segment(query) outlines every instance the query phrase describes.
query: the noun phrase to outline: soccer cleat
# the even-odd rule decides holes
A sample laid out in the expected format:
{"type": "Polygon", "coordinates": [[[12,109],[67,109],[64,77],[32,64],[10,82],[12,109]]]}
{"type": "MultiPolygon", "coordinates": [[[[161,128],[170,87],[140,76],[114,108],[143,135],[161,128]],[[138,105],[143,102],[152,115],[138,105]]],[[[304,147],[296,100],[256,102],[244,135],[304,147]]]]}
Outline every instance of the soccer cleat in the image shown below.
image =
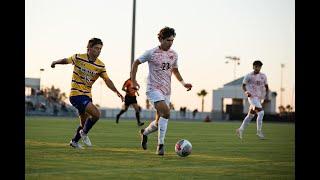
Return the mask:
{"type": "Polygon", "coordinates": [[[260,131],[258,131],[256,135],[261,139],[264,140],[262,139],[266,139],[265,138],[262,132],[260,131]]]}
{"type": "Polygon", "coordinates": [[[85,149],[77,142],[75,142],[71,140],[69,144],[70,146],[76,149],[85,149]]]}
{"type": "Polygon", "coordinates": [[[147,148],[147,144],[148,136],[143,134],[144,130],[145,129],[141,129],[140,131],[141,139],[141,145],[144,150],[148,149],[147,148]]]}
{"type": "Polygon", "coordinates": [[[239,127],[238,129],[236,129],[237,136],[242,140],[243,138],[243,129],[242,131],[239,127]]]}
{"type": "Polygon", "coordinates": [[[79,132],[83,142],[85,145],[91,147],[92,145],[90,140],[87,134],[84,133],[82,129],[79,131],[79,132]]]}
{"type": "Polygon", "coordinates": [[[161,155],[163,156],[164,154],[164,145],[163,144],[159,144],[157,147],[157,149],[156,154],[161,155]]]}
{"type": "Polygon", "coordinates": [[[116,122],[118,125],[119,121],[119,116],[120,118],[119,113],[116,117],[116,122]]]}
{"type": "Polygon", "coordinates": [[[144,122],[140,122],[139,121],[138,126],[143,126],[144,124],[144,122]]]}

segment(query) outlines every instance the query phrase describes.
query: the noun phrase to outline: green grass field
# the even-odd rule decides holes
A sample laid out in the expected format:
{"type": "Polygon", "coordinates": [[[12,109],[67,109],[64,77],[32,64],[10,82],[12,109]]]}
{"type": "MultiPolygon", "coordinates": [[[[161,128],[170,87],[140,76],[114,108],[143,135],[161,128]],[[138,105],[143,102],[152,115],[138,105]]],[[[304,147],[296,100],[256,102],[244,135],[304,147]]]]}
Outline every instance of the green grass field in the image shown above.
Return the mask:
{"type": "Polygon", "coordinates": [[[255,122],[251,122],[244,135],[244,141],[240,141],[235,134],[235,129],[239,127],[241,121],[231,122],[213,122],[209,123],[199,122],[185,122],[169,121],[165,144],[165,156],[161,157],[155,154],[157,141],[157,133],[149,134],[148,150],[142,150],[140,146],[140,138],[135,120],[120,120],[120,124],[115,124],[114,120],[101,119],[91,130],[89,134],[93,147],[80,150],[71,148],[68,144],[78,124],[78,119],[72,118],[30,117],[26,117],[25,138],[25,179],[43,179],[47,180],[66,179],[171,179],[256,179],[295,179],[295,129],[294,124],[278,123],[264,123],[263,128],[266,140],[259,140],[255,134],[255,122]],[[192,154],[184,158],[177,156],[174,151],[174,145],[181,138],[190,140],[193,146],[192,154]]]}

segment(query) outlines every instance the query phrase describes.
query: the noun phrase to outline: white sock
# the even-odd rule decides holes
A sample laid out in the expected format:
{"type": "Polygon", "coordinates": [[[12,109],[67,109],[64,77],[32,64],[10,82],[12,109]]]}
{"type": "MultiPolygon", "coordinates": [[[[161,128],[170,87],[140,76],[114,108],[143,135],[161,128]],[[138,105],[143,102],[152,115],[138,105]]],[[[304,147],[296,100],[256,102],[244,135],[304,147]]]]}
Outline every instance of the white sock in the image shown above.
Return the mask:
{"type": "Polygon", "coordinates": [[[158,144],[164,144],[164,141],[166,133],[168,121],[169,120],[162,117],[160,117],[158,123],[158,144]]]}
{"type": "Polygon", "coordinates": [[[147,135],[154,132],[158,130],[158,126],[157,125],[156,120],[155,120],[151,122],[147,128],[146,127],[143,133],[145,135],[147,135]]]}
{"type": "Polygon", "coordinates": [[[251,114],[249,112],[243,121],[239,129],[243,131],[249,124],[252,119],[253,119],[254,115],[255,114],[251,114]]]}
{"type": "Polygon", "coordinates": [[[262,128],[262,120],[264,115],[264,111],[263,110],[257,113],[258,114],[257,119],[257,132],[261,132],[262,128]]]}

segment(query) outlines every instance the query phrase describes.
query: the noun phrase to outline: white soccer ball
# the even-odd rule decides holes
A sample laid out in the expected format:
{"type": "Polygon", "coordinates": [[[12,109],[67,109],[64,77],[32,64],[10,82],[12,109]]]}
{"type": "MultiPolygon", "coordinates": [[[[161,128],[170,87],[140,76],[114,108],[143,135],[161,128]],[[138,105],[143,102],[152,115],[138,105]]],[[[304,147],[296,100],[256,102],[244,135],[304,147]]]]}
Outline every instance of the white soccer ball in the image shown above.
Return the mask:
{"type": "Polygon", "coordinates": [[[175,145],[175,152],[181,157],[185,157],[191,154],[192,149],[192,145],[188,140],[182,139],[178,141],[175,145]]]}

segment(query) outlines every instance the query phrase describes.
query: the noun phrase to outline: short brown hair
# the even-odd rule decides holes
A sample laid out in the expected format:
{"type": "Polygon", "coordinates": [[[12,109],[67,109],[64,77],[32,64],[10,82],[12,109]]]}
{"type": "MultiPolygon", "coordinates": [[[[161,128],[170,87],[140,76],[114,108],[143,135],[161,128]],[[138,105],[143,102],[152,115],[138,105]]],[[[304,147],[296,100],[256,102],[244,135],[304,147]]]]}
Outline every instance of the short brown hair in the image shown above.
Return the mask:
{"type": "Polygon", "coordinates": [[[173,28],[167,27],[163,27],[165,28],[162,28],[158,34],[158,38],[159,40],[161,39],[165,39],[171,36],[175,36],[174,37],[176,36],[175,29],[173,28]]]}
{"type": "Polygon", "coordinates": [[[103,41],[102,43],[101,39],[97,38],[94,38],[90,39],[88,43],[87,48],[90,48],[97,44],[99,44],[103,45],[103,41]]]}

